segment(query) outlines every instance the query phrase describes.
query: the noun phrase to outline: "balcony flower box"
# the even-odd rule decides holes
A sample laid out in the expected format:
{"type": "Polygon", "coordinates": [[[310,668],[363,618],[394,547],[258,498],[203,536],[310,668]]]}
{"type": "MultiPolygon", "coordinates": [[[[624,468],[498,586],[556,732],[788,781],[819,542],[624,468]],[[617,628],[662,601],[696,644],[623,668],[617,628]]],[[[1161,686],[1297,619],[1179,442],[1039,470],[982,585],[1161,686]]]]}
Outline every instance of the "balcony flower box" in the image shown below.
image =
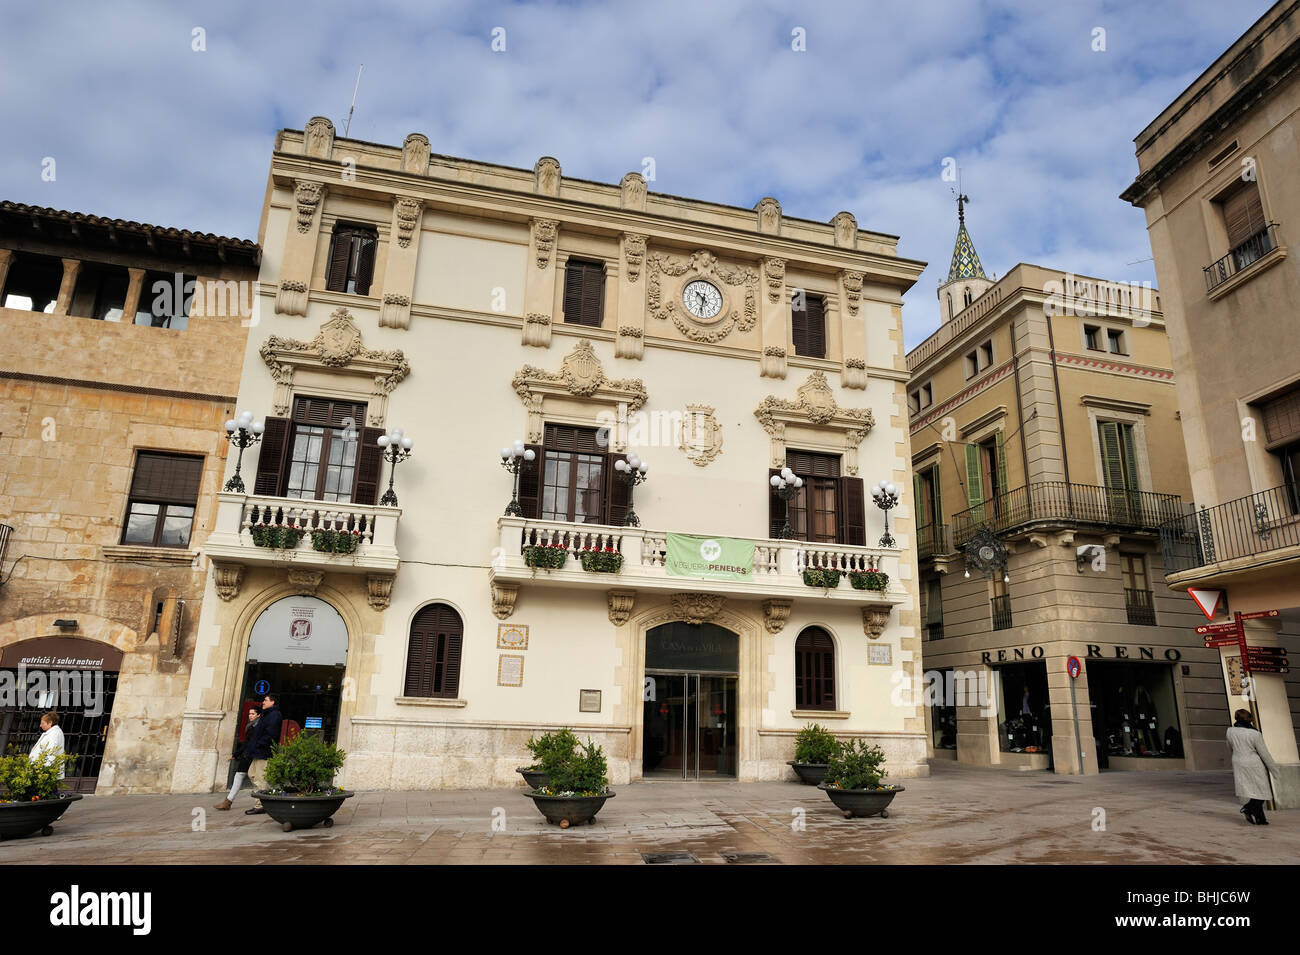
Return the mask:
{"type": "Polygon", "coordinates": [[[622,554],[612,547],[601,549],[584,548],[578,555],[581,565],[585,571],[600,573],[619,573],[624,559],[622,554]]]}
{"type": "Polygon", "coordinates": [[[280,549],[291,549],[296,547],[306,533],[305,529],[289,527],[278,525],[255,525],[250,528],[250,533],[255,546],[280,549]]]}
{"type": "Polygon", "coordinates": [[[568,552],[567,546],[561,543],[542,545],[530,545],[523,548],[523,558],[526,565],[533,568],[554,569],[562,568],[567,560],[568,552]]]}
{"type": "Polygon", "coordinates": [[[887,590],[889,578],[885,572],[869,570],[867,571],[855,571],[849,573],[850,584],[855,589],[882,592],[887,590]]]}
{"type": "Polygon", "coordinates": [[[803,582],[810,587],[821,587],[827,590],[838,587],[842,574],[840,570],[816,569],[809,568],[803,571],[803,582]]]}
{"type": "Polygon", "coordinates": [[[323,553],[348,554],[354,553],[358,546],[361,535],[359,531],[339,530],[314,530],[312,534],[312,546],[315,551],[323,553]]]}

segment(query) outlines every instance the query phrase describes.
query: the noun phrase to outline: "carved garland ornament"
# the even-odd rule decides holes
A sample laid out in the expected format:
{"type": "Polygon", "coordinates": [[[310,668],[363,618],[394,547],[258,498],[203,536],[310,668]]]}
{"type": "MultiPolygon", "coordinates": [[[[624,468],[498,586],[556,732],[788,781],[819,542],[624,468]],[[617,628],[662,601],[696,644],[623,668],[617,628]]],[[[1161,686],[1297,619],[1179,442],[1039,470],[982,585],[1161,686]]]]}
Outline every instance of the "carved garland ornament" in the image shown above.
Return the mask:
{"type": "Polygon", "coordinates": [[[299,234],[307,234],[310,229],[324,192],[323,183],[306,181],[297,181],[295,185],[295,197],[297,218],[296,225],[299,234]]]}
{"type": "Polygon", "coordinates": [[[408,248],[420,218],[424,204],[422,200],[410,198],[400,198],[397,203],[396,213],[398,229],[398,243],[401,248],[408,248]]]}
{"type": "Polygon", "coordinates": [[[542,219],[534,219],[533,224],[533,233],[536,251],[536,265],[538,269],[543,270],[549,266],[554,249],[557,229],[558,224],[556,220],[542,219]]]}
{"type": "Polygon", "coordinates": [[[651,314],[659,320],[671,319],[682,334],[692,341],[710,343],[721,342],[734,328],[746,333],[755,327],[758,314],[756,296],[758,278],[755,270],[745,267],[729,267],[719,262],[716,256],[705,250],[697,250],[688,261],[657,253],[649,256],[648,307],[651,314]],[[726,286],[744,289],[744,311],[724,308],[718,319],[706,324],[685,313],[678,300],[681,287],[695,278],[712,278],[726,286]],[[680,283],[674,283],[673,293],[665,300],[661,276],[679,278],[690,275],[680,283]]]}
{"type": "Polygon", "coordinates": [[[765,260],[765,271],[769,302],[773,304],[780,303],[784,285],[786,262],[784,258],[770,257],[765,260]]]}
{"type": "Polygon", "coordinates": [[[631,284],[636,284],[639,279],[645,258],[646,250],[646,235],[630,234],[625,234],[624,249],[626,268],[626,273],[631,284]]]}
{"type": "Polygon", "coordinates": [[[673,614],[690,624],[699,624],[710,621],[721,612],[725,599],[724,595],[702,593],[671,594],[671,605],[673,614]]]}
{"type": "Polygon", "coordinates": [[[859,310],[861,299],[864,277],[864,273],[850,270],[842,272],[848,312],[852,316],[856,316],[859,310]]]}

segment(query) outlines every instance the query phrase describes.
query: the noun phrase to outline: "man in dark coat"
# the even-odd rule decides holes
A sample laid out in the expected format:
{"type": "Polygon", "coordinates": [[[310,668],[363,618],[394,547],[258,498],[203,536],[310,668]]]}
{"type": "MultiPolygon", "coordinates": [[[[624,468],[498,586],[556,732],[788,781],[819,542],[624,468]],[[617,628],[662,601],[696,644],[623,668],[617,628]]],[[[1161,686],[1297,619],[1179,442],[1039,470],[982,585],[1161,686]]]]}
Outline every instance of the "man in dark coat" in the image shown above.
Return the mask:
{"type": "Polygon", "coordinates": [[[251,768],[253,761],[269,759],[273,742],[278,742],[282,724],[282,716],[278,708],[278,697],[274,694],[269,693],[264,696],[261,715],[250,727],[248,737],[236,765],[236,771],[231,789],[225,799],[215,805],[215,809],[223,811],[229,810],[251,768]]]}

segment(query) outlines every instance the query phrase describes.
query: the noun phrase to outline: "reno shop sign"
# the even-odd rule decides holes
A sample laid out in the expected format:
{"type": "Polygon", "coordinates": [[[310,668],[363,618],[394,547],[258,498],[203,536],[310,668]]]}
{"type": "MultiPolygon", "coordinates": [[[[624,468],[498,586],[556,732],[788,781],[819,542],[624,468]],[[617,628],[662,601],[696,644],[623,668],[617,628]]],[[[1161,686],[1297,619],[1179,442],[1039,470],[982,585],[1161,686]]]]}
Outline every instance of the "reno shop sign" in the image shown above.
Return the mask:
{"type": "MultiPolygon", "coordinates": [[[[1116,645],[1103,648],[1101,645],[1086,644],[1086,655],[1089,659],[1156,660],[1156,650],[1152,647],[1136,647],[1136,654],[1130,646],[1116,645]]],[[[981,662],[985,664],[993,664],[1005,662],[1014,662],[1029,659],[1042,659],[1046,656],[1044,646],[1037,645],[1029,648],[1020,647],[986,651],[981,652],[981,662]]],[[[1163,661],[1176,662],[1181,659],[1181,652],[1175,648],[1169,648],[1162,651],[1163,661]]]]}

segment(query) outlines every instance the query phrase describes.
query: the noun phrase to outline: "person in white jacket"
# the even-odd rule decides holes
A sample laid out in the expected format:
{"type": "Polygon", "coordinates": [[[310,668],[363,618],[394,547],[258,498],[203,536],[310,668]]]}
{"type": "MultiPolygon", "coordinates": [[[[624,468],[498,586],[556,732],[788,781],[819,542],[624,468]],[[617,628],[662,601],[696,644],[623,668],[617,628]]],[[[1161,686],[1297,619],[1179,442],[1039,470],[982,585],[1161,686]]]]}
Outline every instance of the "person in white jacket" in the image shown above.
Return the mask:
{"type": "MultiPolygon", "coordinates": [[[[65,753],[64,734],[58,724],[60,715],[54,711],[49,711],[42,716],[40,724],[42,734],[30,751],[29,758],[34,762],[39,760],[47,764],[65,753]]],[[[60,779],[65,778],[65,770],[60,766],[60,779]]]]}

